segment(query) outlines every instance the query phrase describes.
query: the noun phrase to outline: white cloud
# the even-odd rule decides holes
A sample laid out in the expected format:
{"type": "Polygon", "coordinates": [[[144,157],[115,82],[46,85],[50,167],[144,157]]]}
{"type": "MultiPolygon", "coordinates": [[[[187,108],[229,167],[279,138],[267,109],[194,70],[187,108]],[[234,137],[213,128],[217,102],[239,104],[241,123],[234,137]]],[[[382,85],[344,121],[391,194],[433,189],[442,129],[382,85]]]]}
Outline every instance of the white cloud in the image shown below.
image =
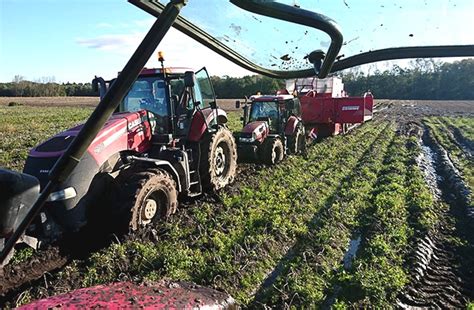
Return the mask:
{"type": "Polygon", "coordinates": [[[104,22],[102,22],[98,24],[95,26],[98,28],[112,28],[113,26],[112,24],[104,22]]]}
{"type": "MultiPolygon", "coordinates": [[[[236,65],[186,36],[180,32],[174,29],[170,29],[156,51],[147,63],[146,67],[159,67],[160,65],[157,59],[157,50],[165,52],[165,65],[171,67],[189,67],[197,70],[206,65],[210,75],[219,75],[240,76],[252,74],[252,73],[236,65]]],[[[137,33],[123,34],[103,35],[93,38],[80,38],[76,39],[76,43],[82,46],[93,49],[115,53],[124,56],[131,56],[145,35],[145,33],[135,32],[137,33]]]]}
{"type": "Polygon", "coordinates": [[[129,49],[134,47],[132,46],[137,46],[140,41],[140,34],[117,34],[115,35],[104,35],[94,38],[84,39],[80,38],[76,39],[76,43],[82,46],[89,48],[101,50],[114,51],[118,51],[122,49],[129,49]]]}

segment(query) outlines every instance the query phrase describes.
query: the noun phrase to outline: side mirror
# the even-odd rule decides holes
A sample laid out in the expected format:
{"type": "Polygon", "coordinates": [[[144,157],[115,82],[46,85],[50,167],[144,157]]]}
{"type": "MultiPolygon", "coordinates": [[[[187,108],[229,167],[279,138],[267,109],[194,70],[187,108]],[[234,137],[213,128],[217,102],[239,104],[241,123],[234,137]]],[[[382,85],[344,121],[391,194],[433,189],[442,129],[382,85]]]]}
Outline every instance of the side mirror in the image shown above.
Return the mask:
{"type": "Polygon", "coordinates": [[[237,100],[235,103],[236,110],[237,109],[239,109],[241,104],[240,100],[237,100]]]}
{"type": "Polygon", "coordinates": [[[195,76],[194,72],[190,71],[186,71],[184,77],[184,86],[187,87],[194,87],[195,83],[195,76]]]}
{"type": "Polygon", "coordinates": [[[197,107],[202,104],[201,103],[200,101],[195,101],[194,103],[194,107],[197,107]]]}
{"type": "Polygon", "coordinates": [[[217,109],[217,103],[215,101],[211,101],[210,103],[209,101],[209,107],[210,105],[211,109],[217,109]]]}

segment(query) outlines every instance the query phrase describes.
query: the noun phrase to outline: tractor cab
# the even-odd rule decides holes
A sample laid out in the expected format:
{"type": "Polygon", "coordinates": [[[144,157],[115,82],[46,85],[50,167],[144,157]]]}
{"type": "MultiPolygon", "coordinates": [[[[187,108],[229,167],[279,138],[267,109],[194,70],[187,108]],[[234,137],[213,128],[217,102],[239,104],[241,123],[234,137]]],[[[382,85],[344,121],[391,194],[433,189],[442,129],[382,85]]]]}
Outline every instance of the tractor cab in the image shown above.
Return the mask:
{"type": "MultiPolygon", "coordinates": [[[[141,110],[147,110],[152,126],[153,134],[172,134],[178,136],[188,136],[194,113],[203,109],[207,115],[211,110],[216,109],[215,96],[207,71],[203,68],[195,73],[191,69],[181,68],[171,68],[149,69],[145,68],[132,86],[128,93],[120,104],[118,112],[133,112],[141,110]]],[[[216,118],[211,118],[210,124],[205,123],[212,126],[216,121],[216,118]]]]}
{"type": "Polygon", "coordinates": [[[244,118],[244,126],[255,121],[266,121],[271,133],[277,133],[284,130],[287,118],[291,115],[298,117],[301,117],[301,108],[299,99],[294,97],[291,95],[279,95],[275,96],[251,96],[250,111],[245,112],[246,107],[244,107],[244,114],[248,114],[248,118],[244,118]]]}
{"type": "MultiPolygon", "coordinates": [[[[287,94],[267,95],[263,96],[259,95],[250,97],[250,104],[245,103],[243,110],[243,127],[240,133],[236,133],[236,137],[240,159],[247,159],[260,161],[270,164],[275,164],[282,160],[285,155],[298,153],[302,151],[302,143],[304,136],[304,129],[301,122],[301,108],[299,99],[291,95],[287,94]]],[[[240,108],[240,103],[238,100],[235,107],[240,108]]]]}

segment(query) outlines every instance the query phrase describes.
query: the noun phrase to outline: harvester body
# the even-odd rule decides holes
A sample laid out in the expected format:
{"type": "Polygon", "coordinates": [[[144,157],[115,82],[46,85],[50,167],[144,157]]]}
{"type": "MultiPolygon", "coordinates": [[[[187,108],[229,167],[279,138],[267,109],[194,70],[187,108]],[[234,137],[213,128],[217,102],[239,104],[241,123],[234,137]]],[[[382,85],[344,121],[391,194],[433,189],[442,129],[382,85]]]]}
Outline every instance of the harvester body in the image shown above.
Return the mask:
{"type": "Polygon", "coordinates": [[[306,131],[311,138],[320,138],[345,132],[353,125],[362,123],[371,119],[373,114],[373,95],[369,92],[365,93],[362,97],[349,97],[345,91],[341,78],[333,76],[325,79],[307,78],[288,80],[286,84],[288,89],[297,94],[301,102],[302,114],[302,118],[305,125],[306,131]]]}

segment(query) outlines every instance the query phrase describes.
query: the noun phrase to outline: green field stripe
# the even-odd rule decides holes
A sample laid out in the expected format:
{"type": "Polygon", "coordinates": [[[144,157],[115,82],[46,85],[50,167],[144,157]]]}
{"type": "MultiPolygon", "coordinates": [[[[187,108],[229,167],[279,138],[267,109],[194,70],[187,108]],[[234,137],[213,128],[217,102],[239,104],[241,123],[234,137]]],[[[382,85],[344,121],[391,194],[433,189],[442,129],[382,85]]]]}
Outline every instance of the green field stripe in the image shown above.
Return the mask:
{"type": "Polygon", "coordinates": [[[19,171],[23,169],[24,162],[30,149],[45,140],[60,132],[73,126],[86,119],[92,111],[92,108],[53,107],[38,107],[19,106],[15,107],[0,107],[0,118],[3,120],[0,123],[0,166],[19,171]]]}
{"type": "Polygon", "coordinates": [[[439,221],[439,205],[435,203],[433,196],[425,180],[425,177],[418,164],[417,159],[422,151],[416,137],[410,137],[407,144],[408,155],[407,160],[407,179],[406,183],[407,187],[407,192],[406,199],[410,216],[409,217],[409,221],[410,225],[420,236],[435,228],[439,221]]]}
{"type": "Polygon", "coordinates": [[[319,212],[314,215],[310,223],[308,232],[300,238],[292,249],[292,255],[285,257],[280,264],[285,269],[273,285],[274,289],[262,290],[254,303],[264,302],[275,305],[289,303],[293,295],[298,294],[298,299],[292,301],[297,305],[301,303],[308,305],[319,303],[324,297],[324,290],[331,286],[331,271],[340,267],[344,249],[349,242],[354,216],[360,206],[357,202],[362,199],[364,188],[359,191],[354,190],[354,183],[362,184],[366,175],[372,175],[371,165],[379,160],[380,153],[394,134],[393,126],[387,125],[380,133],[375,140],[372,140],[370,145],[363,145],[364,152],[359,153],[354,163],[348,166],[342,179],[337,179],[337,184],[323,196],[319,192],[317,196],[319,200],[315,201],[319,212]]]}
{"type": "Polygon", "coordinates": [[[384,167],[379,174],[376,187],[372,193],[371,206],[361,219],[363,230],[363,239],[356,259],[351,269],[345,276],[346,285],[341,294],[338,302],[340,306],[350,304],[357,307],[370,305],[375,306],[387,306],[408,281],[408,276],[403,267],[408,241],[412,233],[408,223],[408,213],[405,200],[406,194],[406,169],[405,162],[407,155],[404,136],[396,136],[389,148],[384,163],[384,167]]]}
{"type": "Polygon", "coordinates": [[[452,126],[459,129],[462,135],[467,139],[471,141],[474,141],[474,117],[440,117],[445,124],[449,126],[452,126]]]}

